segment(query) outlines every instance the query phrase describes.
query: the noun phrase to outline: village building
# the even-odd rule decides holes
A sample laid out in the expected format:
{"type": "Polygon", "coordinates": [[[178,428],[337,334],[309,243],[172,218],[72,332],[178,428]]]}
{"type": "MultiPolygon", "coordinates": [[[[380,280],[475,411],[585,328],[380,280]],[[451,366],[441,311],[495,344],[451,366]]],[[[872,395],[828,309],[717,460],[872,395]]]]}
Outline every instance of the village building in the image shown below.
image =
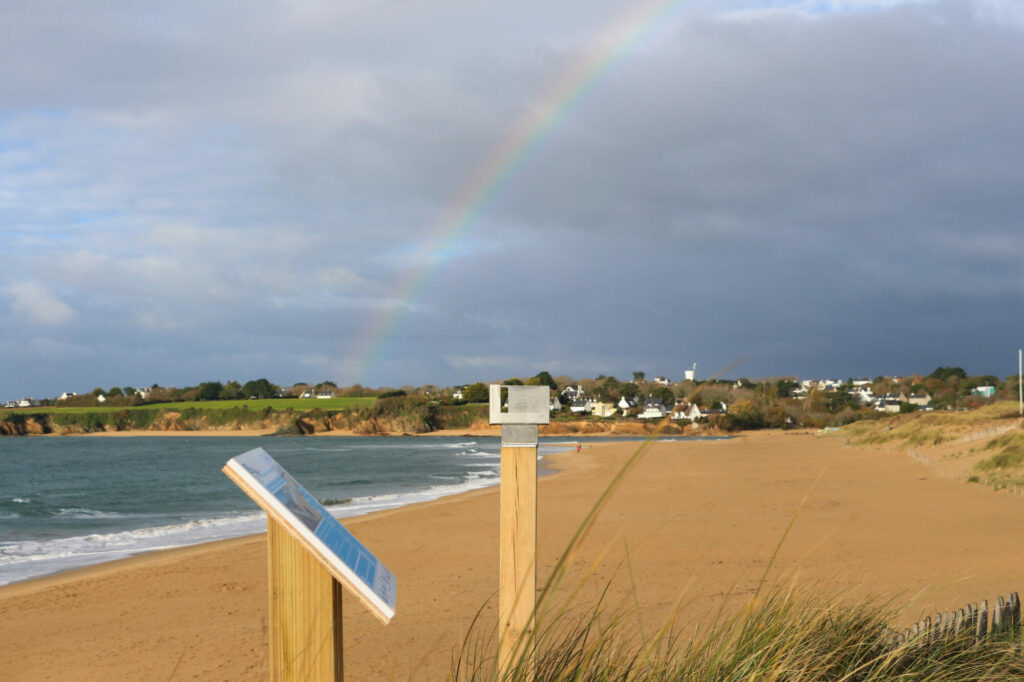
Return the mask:
{"type": "Polygon", "coordinates": [[[650,398],[648,398],[645,402],[643,411],[638,416],[638,418],[645,419],[660,419],[667,415],[668,411],[664,404],[661,400],[650,398]]]}
{"type": "Polygon", "coordinates": [[[581,398],[581,399],[574,400],[570,406],[570,411],[576,414],[585,414],[590,413],[592,408],[590,402],[581,398]]]}

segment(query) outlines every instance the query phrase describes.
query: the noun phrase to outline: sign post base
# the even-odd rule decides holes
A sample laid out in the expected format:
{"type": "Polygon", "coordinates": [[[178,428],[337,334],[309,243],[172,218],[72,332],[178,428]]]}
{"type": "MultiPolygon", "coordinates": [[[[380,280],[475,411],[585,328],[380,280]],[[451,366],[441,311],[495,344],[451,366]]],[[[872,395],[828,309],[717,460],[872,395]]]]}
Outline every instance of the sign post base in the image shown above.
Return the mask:
{"type": "Polygon", "coordinates": [[[269,622],[271,679],[275,682],[307,680],[321,680],[339,682],[343,680],[342,629],[342,586],[306,548],[282,525],[268,516],[268,568],[270,605],[269,622]]]}

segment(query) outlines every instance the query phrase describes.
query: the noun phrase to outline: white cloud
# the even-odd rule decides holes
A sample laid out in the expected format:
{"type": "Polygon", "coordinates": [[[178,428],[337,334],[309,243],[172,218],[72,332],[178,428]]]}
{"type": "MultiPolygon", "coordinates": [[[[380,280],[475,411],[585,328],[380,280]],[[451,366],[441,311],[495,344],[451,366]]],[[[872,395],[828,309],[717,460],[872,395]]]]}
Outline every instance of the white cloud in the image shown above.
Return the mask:
{"type": "Polygon", "coordinates": [[[38,283],[30,282],[9,284],[4,290],[10,299],[11,313],[31,323],[54,326],[67,324],[78,317],[76,311],[54,294],[38,283]]]}

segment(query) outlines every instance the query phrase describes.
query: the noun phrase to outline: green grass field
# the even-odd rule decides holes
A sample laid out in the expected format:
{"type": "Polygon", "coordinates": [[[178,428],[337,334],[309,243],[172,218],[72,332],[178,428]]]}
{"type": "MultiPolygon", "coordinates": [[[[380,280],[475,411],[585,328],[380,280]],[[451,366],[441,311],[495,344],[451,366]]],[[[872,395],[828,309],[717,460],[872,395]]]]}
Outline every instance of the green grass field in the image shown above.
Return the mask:
{"type": "Polygon", "coordinates": [[[291,410],[305,412],[317,409],[330,411],[348,409],[356,409],[370,405],[377,400],[373,397],[342,397],[326,399],[291,399],[287,398],[259,400],[232,400],[155,403],[132,406],[102,405],[74,407],[47,406],[1,409],[0,413],[63,414],[101,413],[142,410],[157,410],[164,409],[178,411],[193,408],[208,410],[224,410],[247,407],[252,410],[261,410],[269,407],[276,411],[291,410]]]}

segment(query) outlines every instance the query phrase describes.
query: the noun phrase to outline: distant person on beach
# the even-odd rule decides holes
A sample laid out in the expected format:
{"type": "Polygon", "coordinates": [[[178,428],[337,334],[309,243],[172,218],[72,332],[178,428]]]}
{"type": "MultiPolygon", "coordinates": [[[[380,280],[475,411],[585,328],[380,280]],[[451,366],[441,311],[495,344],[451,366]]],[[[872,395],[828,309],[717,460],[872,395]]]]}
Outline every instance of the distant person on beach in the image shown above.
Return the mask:
{"type": "Polygon", "coordinates": [[[581,444],[578,442],[577,442],[576,447],[576,451],[578,454],[581,450],[581,444]]]}

